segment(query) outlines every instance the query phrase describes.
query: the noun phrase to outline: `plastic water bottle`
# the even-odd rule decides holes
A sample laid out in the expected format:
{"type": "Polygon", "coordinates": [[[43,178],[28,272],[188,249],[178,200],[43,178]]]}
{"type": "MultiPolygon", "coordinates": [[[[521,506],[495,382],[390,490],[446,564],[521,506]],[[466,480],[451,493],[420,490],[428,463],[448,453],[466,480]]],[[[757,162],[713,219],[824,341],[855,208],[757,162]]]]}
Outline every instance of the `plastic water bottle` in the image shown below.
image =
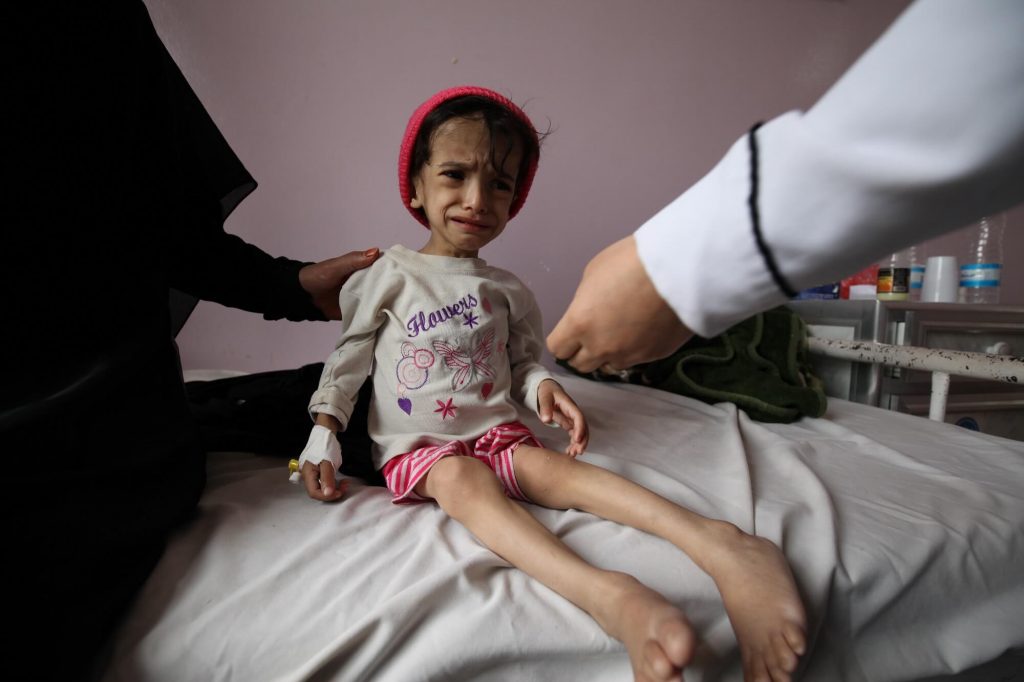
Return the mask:
{"type": "Polygon", "coordinates": [[[911,301],[920,301],[922,292],[925,269],[926,259],[923,245],[914,245],[904,251],[905,259],[910,265],[909,297],[911,301]]]}
{"type": "Polygon", "coordinates": [[[963,303],[998,304],[1000,299],[1000,287],[1003,262],[1003,232],[1005,224],[1005,214],[992,217],[984,217],[980,219],[972,236],[967,256],[960,268],[960,298],[963,303]]]}

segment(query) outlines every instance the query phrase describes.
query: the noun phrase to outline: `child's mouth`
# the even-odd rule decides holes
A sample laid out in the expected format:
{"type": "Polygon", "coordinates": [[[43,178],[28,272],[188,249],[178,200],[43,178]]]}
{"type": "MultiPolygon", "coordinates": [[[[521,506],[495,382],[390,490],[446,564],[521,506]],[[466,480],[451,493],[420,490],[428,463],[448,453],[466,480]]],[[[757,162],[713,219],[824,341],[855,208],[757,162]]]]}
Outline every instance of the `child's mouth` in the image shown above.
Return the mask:
{"type": "Polygon", "coordinates": [[[467,219],[457,218],[451,219],[465,230],[471,232],[483,232],[490,229],[490,226],[472,221],[467,219]]]}

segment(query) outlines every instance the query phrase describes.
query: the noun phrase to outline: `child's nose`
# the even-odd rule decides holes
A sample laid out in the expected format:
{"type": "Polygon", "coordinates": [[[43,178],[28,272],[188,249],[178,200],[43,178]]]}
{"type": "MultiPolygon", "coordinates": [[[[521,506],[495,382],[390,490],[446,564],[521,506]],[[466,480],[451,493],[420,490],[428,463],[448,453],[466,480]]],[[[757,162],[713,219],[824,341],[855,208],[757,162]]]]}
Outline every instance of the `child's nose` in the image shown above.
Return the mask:
{"type": "Polygon", "coordinates": [[[464,184],[464,197],[463,195],[464,208],[480,214],[486,210],[486,193],[482,183],[476,180],[472,180],[464,184]]]}

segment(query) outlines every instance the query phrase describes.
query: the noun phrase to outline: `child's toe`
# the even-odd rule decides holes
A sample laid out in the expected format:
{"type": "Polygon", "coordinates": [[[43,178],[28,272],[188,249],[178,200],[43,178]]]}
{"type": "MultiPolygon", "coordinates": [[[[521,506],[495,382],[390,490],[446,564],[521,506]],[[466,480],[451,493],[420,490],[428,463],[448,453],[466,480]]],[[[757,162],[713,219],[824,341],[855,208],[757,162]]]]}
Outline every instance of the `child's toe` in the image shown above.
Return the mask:
{"type": "Polygon", "coordinates": [[[798,656],[805,654],[806,644],[806,638],[803,629],[795,623],[788,623],[783,626],[783,635],[791,650],[798,656]]]}
{"type": "Polygon", "coordinates": [[[788,642],[783,634],[778,634],[773,637],[772,645],[775,655],[775,663],[777,667],[790,674],[796,668],[797,662],[797,658],[788,642]]]}
{"type": "Polygon", "coordinates": [[[644,672],[650,679],[657,680],[668,680],[672,674],[674,667],[669,660],[661,646],[655,640],[648,640],[644,645],[643,651],[644,667],[644,672]]]}

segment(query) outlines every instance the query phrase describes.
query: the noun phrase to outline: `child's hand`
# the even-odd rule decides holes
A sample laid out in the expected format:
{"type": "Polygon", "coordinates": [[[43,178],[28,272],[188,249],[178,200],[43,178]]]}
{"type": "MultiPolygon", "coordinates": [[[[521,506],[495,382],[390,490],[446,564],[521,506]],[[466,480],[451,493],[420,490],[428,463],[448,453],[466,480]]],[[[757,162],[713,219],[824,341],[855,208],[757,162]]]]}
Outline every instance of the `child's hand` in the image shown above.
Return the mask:
{"type": "Polygon", "coordinates": [[[583,453],[589,441],[589,432],[585,417],[577,405],[558,383],[550,379],[546,379],[538,386],[538,413],[541,420],[547,424],[556,423],[570,434],[570,443],[565,453],[571,457],[576,457],[583,453]]]}
{"type": "Polygon", "coordinates": [[[301,476],[309,497],[320,501],[331,502],[341,499],[347,490],[348,484],[347,479],[336,484],[336,472],[341,465],[341,449],[334,431],[318,423],[312,430],[306,445],[299,459],[301,476]]]}
{"type": "Polygon", "coordinates": [[[341,499],[347,491],[348,485],[348,479],[343,479],[335,485],[336,477],[333,465],[329,461],[325,460],[316,465],[306,461],[302,466],[301,475],[308,494],[313,499],[325,502],[333,502],[341,499]]]}

